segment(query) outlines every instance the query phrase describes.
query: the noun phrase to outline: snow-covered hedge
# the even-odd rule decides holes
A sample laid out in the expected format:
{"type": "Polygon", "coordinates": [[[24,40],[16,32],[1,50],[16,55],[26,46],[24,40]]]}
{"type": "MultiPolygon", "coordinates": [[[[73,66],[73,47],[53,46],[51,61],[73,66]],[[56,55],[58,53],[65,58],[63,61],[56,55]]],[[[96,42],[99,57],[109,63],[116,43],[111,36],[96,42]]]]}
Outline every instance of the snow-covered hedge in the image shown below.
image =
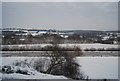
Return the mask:
{"type": "MultiPolygon", "coordinates": [[[[118,46],[119,45],[107,44],[103,44],[96,43],[92,44],[59,44],[59,45],[61,49],[58,50],[67,51],[73,51],[77,49],[75,49],[76,47],[79,48],[80,50],[95,49],[99,51],[100,50],[104,50],[102,51],[107,50],[111,50],[109,49],[113,50],[117,50],[118,49],[119,51],[118,46]]],[[[3,51],[53,51],[54,49],[51,44],[24,44],[22,45],[3,45],[1,46],[3,51]]]]}

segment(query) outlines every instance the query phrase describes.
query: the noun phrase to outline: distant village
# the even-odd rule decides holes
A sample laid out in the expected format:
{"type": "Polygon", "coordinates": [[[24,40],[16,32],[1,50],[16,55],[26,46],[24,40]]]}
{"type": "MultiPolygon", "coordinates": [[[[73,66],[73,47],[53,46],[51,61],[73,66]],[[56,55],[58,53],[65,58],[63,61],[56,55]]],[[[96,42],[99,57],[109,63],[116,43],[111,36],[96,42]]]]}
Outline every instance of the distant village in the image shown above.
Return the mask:
{"type": "Polygon", "coordinates": [[[1,29],[2,33],[2,44],[4,45],[21,44],[48,44],[52,43],[63,44],[75,44],[79,43],[77,44],[88,43],[93,43],[110,44],[120,44],[120,32],[118,31],[102,31],[82,30],[55,30],[51,29],[47,30],[31,29],[22,29],[18,28],[20,29],[14,28],[3,28],[5,29],[1,29]]]}

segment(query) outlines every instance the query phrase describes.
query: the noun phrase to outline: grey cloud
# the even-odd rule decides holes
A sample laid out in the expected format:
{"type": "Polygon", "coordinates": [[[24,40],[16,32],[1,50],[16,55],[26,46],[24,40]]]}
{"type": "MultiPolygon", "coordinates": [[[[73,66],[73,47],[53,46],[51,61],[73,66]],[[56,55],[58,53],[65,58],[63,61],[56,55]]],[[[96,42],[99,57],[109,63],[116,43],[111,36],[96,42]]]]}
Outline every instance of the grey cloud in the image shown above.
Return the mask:
{"type": "Polygon", "coordinates": [[[1,0],[4,2],[51,2],[49,1],[54,2],[118,2],[120,0],[1,0]]]}
{"type": "Polygon", "coordinates": [[[113,2],[75,2],[74,3],[72,2],[66,3],[68,2],[62,2],[58,3],[52,2],[31,2],[32,3],[26,2],[21,2],[23,3],[18,2],[14,3],[15,2],[4,2],[3,5],[3,27],[10,27],[8,26],[15,27],[20,27],[33,28],[37,27],[43,29],[87,29],[106,30],[117,30],[118,26],[118,22],[117,24],[118,18],[117,3],[113,2]]]}

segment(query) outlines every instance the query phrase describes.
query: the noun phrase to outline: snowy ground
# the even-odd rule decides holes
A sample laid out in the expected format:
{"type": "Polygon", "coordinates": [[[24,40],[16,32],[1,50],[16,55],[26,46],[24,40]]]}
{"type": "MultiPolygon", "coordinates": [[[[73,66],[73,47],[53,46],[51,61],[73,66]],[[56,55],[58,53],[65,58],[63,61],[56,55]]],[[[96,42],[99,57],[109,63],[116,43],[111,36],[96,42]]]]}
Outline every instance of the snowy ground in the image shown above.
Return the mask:
{"type": "MultiPolygon", "coordinates": [[[[83,67],[80,67],[82,71],[85,75],[89,76],[90,79],[118,79],[118,57],[77,57],[77,62],[83,67]]],[[[8,78],[8,79],[12,78],[17,79],[22,79],[20,78],[25,79],[66,79],[66,77],[60,76],[55,76],[46,74],[38,73],[37,71],[33,71],[35,72],[35,75],[27,75],[12,73],[14,74],[2,74],[2,77],[3,79],[8,78]]],[[[32,58],[28,57],[3,57],[2,60],[2,64],[0,65],[4,66],[7,65],[11,65],[14,63],[12,62],[28,59],[29,61],[33,59],[37,59],[41,57],[30,57],[32,58]]]]}
{"type": "Polygon", "coordinates": [[[36,71],[35,74],[36,75],[27,75],[15,73],[9,74],[2,74],[2,79],[68,79],[66,77],[62,76],[55,76],[47,74],[40,73],[36,71]]]}
{"type": "MultiPolygon", "coordinates": [[[[77,46],[81,48],[83,50],[89,48],[87,49],[93,48],[97,49],[102,48],[106,49],[109,48],[118,48],[118,45],[112,44],[102,44],[98,43],[95,43],[91,44],[59,44],[60,46],[68,48],[66,47],[72,47],[77,46]]],[[[16,48],[21,47],[31,48],[44,47],[48,45],[52,45],[50,44],[25,44],[21,45],[2,45],[2,47],[16,48]]]]}
{"type": "Polygon", "coordinates": [[[95,49],[102,48],[106,49],[109,48],[118,48],[118,45],[110,44],[102,44],[98,43],[95,43],[91,44],[61,44],[59,45],[65,47],[69,47],[78,46],[82,48],[80,49],[86,49],[89,48],[87,49],[93,48],[97,48],[95,49]]]}
{"type": "MultiPolygon", "coordinates": [[[[41,73],[30,67],[26,67],[16,66],[12,65],[17,61],[25,61],[23,60],[28,59],[28,61],[30,61],[34,58],[21,57],[23,58],[16,57],[18,58],[12,57],[13,58],[9,57],[5,57],[0,59],[2,61],[1,66],[2,69],[2,66],[9,66],[13,68],[12,70],[16,71],[16,70],[20,69],[19,70],[23,71],[27,71],[28,74],[26,75],[27,74],[14,73],[16,72],[12,73],[8,73],[10,74],[4,73],[0,73],[0,78],[3,79],[68,79],[66,77],[62,76],[53,76],[55,75],[45,74],[41,73]]],[[[34,59],[36,59],[35,57],[34,59]]]]}

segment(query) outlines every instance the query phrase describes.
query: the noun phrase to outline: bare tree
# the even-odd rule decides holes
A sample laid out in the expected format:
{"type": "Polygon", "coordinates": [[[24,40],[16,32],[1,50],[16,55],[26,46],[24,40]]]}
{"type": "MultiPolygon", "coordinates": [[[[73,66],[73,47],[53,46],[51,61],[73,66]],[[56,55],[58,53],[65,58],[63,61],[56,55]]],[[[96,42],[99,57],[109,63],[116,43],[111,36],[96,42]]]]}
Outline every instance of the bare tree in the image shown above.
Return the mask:
{"type": "Polygon", "coordinates": [[[47,70],[48,75],[49,74],[56,75],[63,75],[69,78],[76,79],[84,79],[85,78],[83,74],[81,73],[80,72],[80,68],[79,70],[80,65],[75,61],[75,56],[74,56],[68,53],[71,53],[66,51],[61,51],[59,45],[56,44],[56,46],[54,43],[53,47],[54,49],[52,53],[53,54],[50,58],[50,64],[47,70]]]}

